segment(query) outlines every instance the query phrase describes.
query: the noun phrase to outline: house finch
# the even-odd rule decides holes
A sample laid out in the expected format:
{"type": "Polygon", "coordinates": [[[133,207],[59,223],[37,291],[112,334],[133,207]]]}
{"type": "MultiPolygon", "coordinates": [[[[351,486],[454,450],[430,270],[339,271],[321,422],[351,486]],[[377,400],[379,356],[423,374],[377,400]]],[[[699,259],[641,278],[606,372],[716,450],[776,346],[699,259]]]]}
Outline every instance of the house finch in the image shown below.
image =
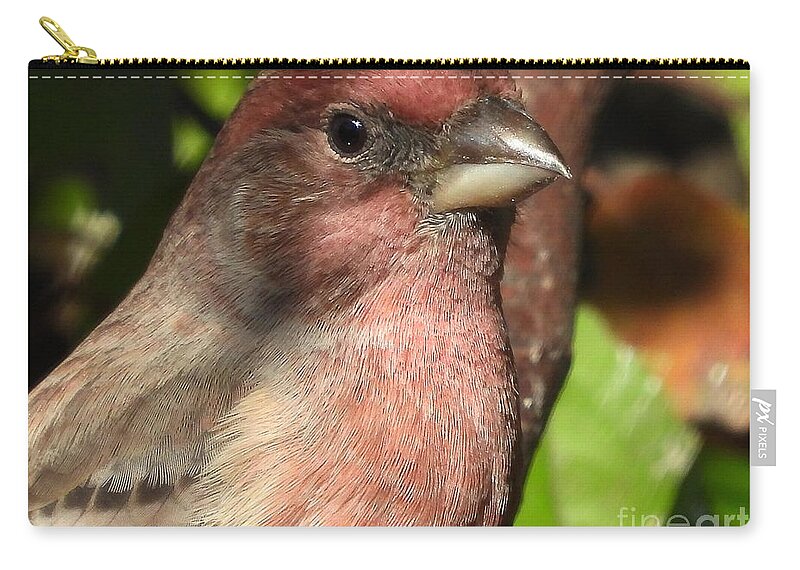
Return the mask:
{"type": "Polygon", "coordinates": [[[569,171],[553,142],[525,110],[512,80],[482,77],[436,79],[431,72],[414,72],[414,78],[381,78],[381,71],[348,78],[309,79],[276,79],[267,74],[256,80],[222,131],[168,227],[148,270],[117,309],[31,394],[29,402],[29,508],[35,524],[396,525],[501,524],[513,516],[520,452],[516,373],[499,298],[503,259],[516,203],[569,171]]]}

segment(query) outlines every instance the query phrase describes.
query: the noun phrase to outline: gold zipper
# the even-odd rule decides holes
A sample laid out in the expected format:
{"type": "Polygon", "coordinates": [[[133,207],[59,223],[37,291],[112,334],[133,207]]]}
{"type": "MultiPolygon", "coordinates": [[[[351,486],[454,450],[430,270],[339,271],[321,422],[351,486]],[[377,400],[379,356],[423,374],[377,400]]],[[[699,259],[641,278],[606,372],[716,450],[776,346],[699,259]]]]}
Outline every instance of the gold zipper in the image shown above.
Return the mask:
{"type": "MultiPolygon", "coordinates": [[[[63,54],[43,57],[40,61],[43,67],[65,64],[87,64],[108,67],[134,67],[227,69],[262,68],[338,68],[342,69],[375,68],[409,69],[432,68],[466,69],[470,68],[583,69],[749,69],[749,63],[743,59],[725,58],[671,58],[649,59],[627,58],[533,59],[498,58],[406,59],[382,58],[341,58],[327,59],[251,58],[187,59],[165,58],[130,58],[100,59],[93,49],[76,45],[58,23],[48,17],[41,17],[39,23],[64,50],[63,54]]],[[[30,67],[37,67],[40,62],[32,61],[30,67]]]]}
{"type": "Polygon", "coordinates": [[[39,23],[52,38],[64,49],[64,53],[60,55],[56,55],[46,56],[41,59],[44,61],[51,61],[59,63],[68,63],[99,64],[96,52],[93,49],[76,45],[67,34],[60,25],[50,18],[45,16],[39,19],[39,23]]]}

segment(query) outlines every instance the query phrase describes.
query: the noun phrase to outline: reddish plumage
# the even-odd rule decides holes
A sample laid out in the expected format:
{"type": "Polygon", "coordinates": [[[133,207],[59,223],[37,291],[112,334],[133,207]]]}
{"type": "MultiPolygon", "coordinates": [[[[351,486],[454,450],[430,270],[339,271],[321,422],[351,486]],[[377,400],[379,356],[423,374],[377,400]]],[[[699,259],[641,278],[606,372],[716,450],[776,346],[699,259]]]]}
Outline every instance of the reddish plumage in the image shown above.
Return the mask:
{"type": "MultiPolygon", "coordinates": [[[[500,300],[499,279],[514,209],[466,210],[430,216],[425,191],[436,143],[455,113],[480,99],[518,99],[510,80],[433,79],[433,72],[419,72],[420,79],[274,79],[308,73],[278,72],[258,78],[226,125],[171,222],[147,272],[113,314],[32,393],[30,401],[30,505],[34,522],[46,524],[398,524],[497,524],[511,520],[518,483],[519,427],[516,374],[500,300]],[[394,168],[381,163],[354,164],[335,155],[323,127],[332,105],[357,108],[372,120],[405,124],[390,146],[394,168]],[[66,499],[85,487],[93,490],[77,503],[66,499]],[[114,495],[115,509],[100,508],[114,495]]],[[[370,77],[383,72],[357,72],[370,77]]]]}
{"type": "Polygon", "coordinates": [[[434,79],[438,74],[427,71],[401,72],[361,70],[350,72],[316,71],[287,71],[263,72],[251,86],[216,141],[214,151],[218,156],[236,148],[248,141],[255,132],[266,126],[281,127],[310,123],[318,120],[320,108],[333,102],[348,101],[384,104],[398,118],[411,124],[435,128],[443,123],[454,111],[479,95],[492,94],[514,96],[516,87],[510,79],[483,79],[490,73],[450,72],[445,79],[434,79]],[[263,96],[266,89],[270,95],[263,96]]]}

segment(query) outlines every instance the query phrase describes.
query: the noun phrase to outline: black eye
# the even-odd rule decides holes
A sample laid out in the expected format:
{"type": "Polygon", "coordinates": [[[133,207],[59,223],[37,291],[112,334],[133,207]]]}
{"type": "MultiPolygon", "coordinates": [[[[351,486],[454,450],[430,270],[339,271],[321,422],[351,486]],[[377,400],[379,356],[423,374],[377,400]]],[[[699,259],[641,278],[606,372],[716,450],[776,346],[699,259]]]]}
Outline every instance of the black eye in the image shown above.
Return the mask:
{"type": "Polygon", "coordinates": [[[329,139],[332,148],[338,153],[344,156],[354,156],[361,152],[364,148],[367,142],[367,128],[363,120],[353,115],[345,113],[337,113],[330,118],[328,131],[329,139]]]}

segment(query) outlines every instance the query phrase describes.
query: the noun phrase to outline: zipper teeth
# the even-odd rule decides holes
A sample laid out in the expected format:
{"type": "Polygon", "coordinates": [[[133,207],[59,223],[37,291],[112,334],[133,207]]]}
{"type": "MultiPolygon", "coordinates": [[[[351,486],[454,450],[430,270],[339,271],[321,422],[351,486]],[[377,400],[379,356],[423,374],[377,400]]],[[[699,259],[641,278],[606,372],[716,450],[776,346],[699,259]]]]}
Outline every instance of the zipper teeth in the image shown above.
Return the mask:
{"type": "MultiPolygon", "coordinates": [[[[117,58],[113,59],[99,59],[99,65],[103,67],[181,67],[204,68],[294,68],[408,68],[539,68],[558,69],[615,68],[703,69],[724,68],[749,69],[749,64],[745,59],[723,58],[669,58],[649,59],[627,58],[531,59],[501,58],[402,59],[388,58],[331,58],[307,59],[285,58],[227,58],[205,59],[151,58],[117,58]]],[[[64,65],[64,63],[35,61],[31,65],[53,66],[64,65]]],[[[67,65],[89,65],[69,63],[67,65]]]]}

